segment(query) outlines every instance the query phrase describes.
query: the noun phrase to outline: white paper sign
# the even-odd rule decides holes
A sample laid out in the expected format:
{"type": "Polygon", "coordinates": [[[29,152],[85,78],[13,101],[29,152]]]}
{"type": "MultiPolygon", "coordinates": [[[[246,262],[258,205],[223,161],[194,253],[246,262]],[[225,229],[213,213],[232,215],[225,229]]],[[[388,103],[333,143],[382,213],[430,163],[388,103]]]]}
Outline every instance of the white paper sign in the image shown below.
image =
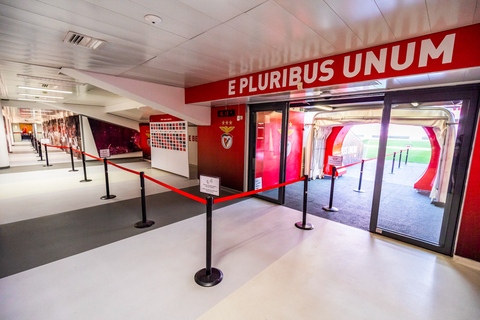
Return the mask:
{"type": "Polygon", "coordinates": [[[219,177],[215,177],[207,176],[200,175],[200,192],[212,195],[219,196],[220,186],[220,179],[219,177]]]}
{"type": "Polygon", "coordinates": [[[343,157],[344,156],[328,156],[328,165],[336,166],[340,166],[342,165],[343,157]]]}
{"type": "Polygon", "coordinates": [[[255,178],[255,190],[258,190],[262,188],[262,177],[257,177],[259,178],[255,178]]]}
{"type": "Polygon", "coordinates": [[[100,150],[99,155],[100,153],[100,158],[106,158],[110,157],[110,153],[109,149],[100,149],[99,152],[100,150]]]}
{"type": "Polygon", "coordinates": [[[50,139],[42,139],[40,140],[42,144],[50,144],[50,139]]]}

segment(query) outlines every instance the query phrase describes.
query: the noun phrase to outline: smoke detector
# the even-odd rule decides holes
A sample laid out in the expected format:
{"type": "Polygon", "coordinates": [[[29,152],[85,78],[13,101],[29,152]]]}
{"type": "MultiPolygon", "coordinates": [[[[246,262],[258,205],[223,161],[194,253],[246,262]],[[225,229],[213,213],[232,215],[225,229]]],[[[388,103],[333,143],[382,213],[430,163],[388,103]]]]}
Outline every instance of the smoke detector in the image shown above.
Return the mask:
{"type": "Polygon", "coordinates": [[[145,20],[149,22],[151,24],[156,25],[160,24],[163,20],[158,16],[152,14],[148,14],[144,16],[145,20]]]}

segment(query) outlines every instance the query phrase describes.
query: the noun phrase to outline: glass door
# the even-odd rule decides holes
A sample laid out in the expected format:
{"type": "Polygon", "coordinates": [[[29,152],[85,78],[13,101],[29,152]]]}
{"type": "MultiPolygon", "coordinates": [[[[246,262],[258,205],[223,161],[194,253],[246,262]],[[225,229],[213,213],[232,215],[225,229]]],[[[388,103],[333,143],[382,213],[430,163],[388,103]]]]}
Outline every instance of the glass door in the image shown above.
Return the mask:
{"type": "MultiPolygon", "coordinates": [[[[285,182],[285,156],[286,126],[288,119],[287,107],[286,103],[274,103],[274,104],[250,106],[249,158],[249,190],[256,190],[266,188],[281,183],[285,182]]],[[[257,197],[279,204],[284,204],[285,186],[257,193],[257,197]]]]}
{"type": "Polygon", "coordinates": [[[477,102],[476,93],[460,92],[451,93],[445,92],[433,94],[390,96],[386,101],[379,146],[379,158],[376,174],[375,194],[373,203],[370,230],[412,244],[449,255],[452,251],[462,197],[476,116],[476,107],[477,102]]]}

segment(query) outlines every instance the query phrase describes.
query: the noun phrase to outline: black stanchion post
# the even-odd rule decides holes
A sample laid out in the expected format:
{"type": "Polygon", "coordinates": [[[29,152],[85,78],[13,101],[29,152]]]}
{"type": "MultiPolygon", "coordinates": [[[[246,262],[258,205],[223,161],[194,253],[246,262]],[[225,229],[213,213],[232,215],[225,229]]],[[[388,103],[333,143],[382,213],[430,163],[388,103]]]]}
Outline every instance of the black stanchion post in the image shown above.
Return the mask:
{"type": "Polygon", "coordinates": [[[70,172],[75,172],[79,170],[76,170],[74,164],[73,151],[72,149],[74,148],[70,147],[71,164],[72,168],[71,170],[68,171],[70,172]]]}
{"type": "Polygon", "coordinates": [[[142,211],[142,221],[138,222],[134,225],[137,228],[144,228],[152,226],[154,222],[155,221],[147,220],[146,213],[146,209],[145,188],[144,178],[144,174],[143,170],[140,174],[141,195],[142,211]]]}
{"type": "Polygon", "coordinates": [[[108,166],[106,158],[103,159],[104,165],[105,176],[106,190],[106,195],[99,198],[103,200],[112,199],[116,197],[116,195],[110,195],[109,185],[108,174],[108,166]]]}
{"type": "Polygon", "coordinates": [[[40,159],[37,161],[43,161],[43,157],[42,152],[41,143],[39,143],[38,146],[38,151],[40,159]]]}
{"type": "Polygon", "coordinates": [[[361,189],[363,175],[364,163],[365,160],[362,160],[361,165],[360,171],[359,182],[358,189],[353,190],[356,192],[362,193],[365,192],[365,191],[361,189]]]}
{"type": "Polygon", "coordinates": [[[307,205],[308,197],[308,175],[304,175],[304,185],[303,204],[303,217],[302,221],[295,223],[295,226],[300,229],[305,230],[311,230],[315,227],[311,224],[306,222],[307,205]]]}
{"type": "Polygon", "coordinates": [[[206,240],[206,268],[200,270],[195,274],[194,278],[196,283],[201,286],[208,287],[214,286],[221,282],[223,278],[223,274],[221,270],[211,267],[212,238],[212,213],[213,199],[210,195],[205,199],[207,200],[206,209],[207,210],[206,214],[207,218],[206,225],[207,229],[206,240]]]}
{"type": "Polygon", "coordinates": [[[392,165],[391,174],[394,174],[394,169],[396,154],[396,152],[394,152],[392,161],[392,165]]]}
{"type": "Polygon", "coordinates": [[[402,156],[402,151],[404,150],[400,150],[398,164],[398,168],[402,167],[401,166],[402,156]]]}
{"type": "Polygon", "coordinates": [[[407,148],[406,156],[405,161],[405,165],[407,165],[408,158],[409,152],[409,148],[407,148]]]}
{"type": "Polygon", "coordinates": [[[49,164],[48,153],[47,145],[45,143],[44,147],[45,145],[45,151],[46,165],[43,166],[46,167],[53,166],[49,164]]]}
{"type": "Polygon", "coordinates": [[[327,206],[322,207],[323,210],[333,212],[337,212],[338,210],[338,208],[332,206],[333,204],[334,185],[335,180],[336,176],[336,171],[337,171],[335,166],[333,166],[332,169],[331,188],[330,192],[329,205],[327,206]]]}
{"type": "Polygon", "coordinates": [[[93,180],[87,178],[86,167],[85,159],[85,155],[82,151],[82,159],[84,175],[84,180],[79,181],[82,182],[89,182],[93,180]]]}
{"type": "Polygon", "coordinates": [[[38,139],[34,138],[34,147],[35,153],[38,153],[38,145],[37,140],[38,139]]]}

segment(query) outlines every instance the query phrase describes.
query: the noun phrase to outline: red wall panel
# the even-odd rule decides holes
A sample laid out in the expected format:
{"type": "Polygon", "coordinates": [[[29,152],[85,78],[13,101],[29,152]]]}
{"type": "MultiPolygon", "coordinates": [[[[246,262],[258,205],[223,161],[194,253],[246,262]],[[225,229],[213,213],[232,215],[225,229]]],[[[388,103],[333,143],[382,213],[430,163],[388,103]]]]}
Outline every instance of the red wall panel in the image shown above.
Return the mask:
{"type": "Polygon", "coordinates": [[[455,254],[459,256],[478,261],[480,262],[480,130],[477,129],[476,138],[474,148],[466,192],[464,200],[461,222],[458,237],[457,245],[455,254]]]}
{"type": "Polygon", "coordinates": [[[221,177],[221,185],[236,190],[243,191],[244,173],[245,131],[245,105],[221,107],[211,107],[211,126],[198,126],[198,171],[199,175],[205,175],[221,177]],[[218,111],[224,111],[226,110],[234,110],[234,116],[228,116],[228,112],[222,112],[225,117],[219,117],[218,111]],[[243,117],[240,119],[236,118],[239,116],[243,117]]]}

